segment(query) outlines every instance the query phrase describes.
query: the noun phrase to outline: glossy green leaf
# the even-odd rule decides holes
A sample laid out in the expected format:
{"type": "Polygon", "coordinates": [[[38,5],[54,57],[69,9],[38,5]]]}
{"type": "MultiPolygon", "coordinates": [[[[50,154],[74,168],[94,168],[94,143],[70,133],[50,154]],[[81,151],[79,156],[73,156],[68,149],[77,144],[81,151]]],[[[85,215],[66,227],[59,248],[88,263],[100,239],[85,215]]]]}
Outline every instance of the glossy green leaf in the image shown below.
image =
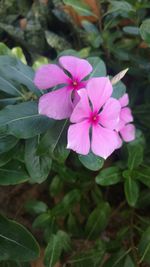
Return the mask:
{"type": "Polygon", "coordinates": [[[130,143],[129,145],[128,143],[128,152],[129,156],[128,157],[128,167],[131,171],[132,170],[136,168],[142,163],[143,159],[143,149],[144,149],[142,145],[140,144],[135,144],[130,143]]]}
{"type": "Polygon", "coordinates": [[[122,81],[119,81],[119,82],[113,85],[113,90],[112,97],[116,98],[117,99],[121,98],[125,93],[126,91],[126,87],[122,81]]]}
{"type": "Polygon", "coordinates": [[[14,221],[10,220],[9,220],[1,215],[0,216],[0,260],[7,260],[30,261],[36,259],[39,255],[39,248],[37,243],[33,236],[21,225],[14,221]]]}
{"type": "Polygon", "coordinates": [[[149,265],[150,263],[150,227],[148,227],[144,232],[142,235],[140,242],[139,241],[138,251],[140,255],[141,259],[140,258],[140,263],[143,262],[143,261],[148,263],[149,265]]]}
{"type": "Polygon", "coordinates": [[[121,181],[121,173],[118,167],[110,167],[100,171],[98,175],[96,177],[96,183],[97,183],[103,186],[106,186],[115,184],[121,181]]]}
{"type": "Polygon", "coordinates": [[[136,179],[137,179],[142,183],[149,187],[150,187],[150,168],[148,167],[142,167],[136,170],[136,179]]]}
{"type": "Polygon", "coordinates": [[[101,77],[106,76],[107,72],[106,71],[106,67],[104,61],[102,60],[98,57],[91,57],[87,58],[87,59],[92,66],[93,67],[93,71],[91,73],[89,77],[91,78],[94,77],[101,77]]]}
{"type": "Polygon", "coordinates": [[[139,28],[134,26],[125,26],[124,28],[123,26],[123,31],[126,33],[133,35],[139,35],[139,28]]]}
{"type": "Polygon", "coordinates": [[[66,159],[68,156],[70,152],[67,148],[66,150],[67,142],[67,135],[68,125],[67,120],[63,120],[61,121],[55,121],[50,129],[45,133],[40,142],[38,146],[38,150],[37,151],[39,155],[50,153],[53,159],[57,160],[58,162],[63,163],[66,159]]]}
{"type": "Polygon", "coordinates": [[[43,155],[41,156],[37,155],[38,140],[38,136],[31,139],[26,140],[25,151],[25,161],[26,167],[31,177],[30,181],[34,183],[37,182],[37,183],[41,183],[45,180],[46,180],[49,174],[51,168],[52,160],[50,156],[48,155],[43,155]]]}
{"type": "Polygon", "coordinates": [[[63,0],[63,1],[65,4],[70,6],[74,8],[74,10],[80,14],[80,15],[85,16],[94,16],[94,14],[88,5],[83,2],[82,2],[79,0],[63,0]]]}
{"type": "Polygon", "coordinates": [[[88,219],[85,227],[85,231],[88,238],[92,239],[99,235],[106,227],[109,221],[110,212],[111,210],[109,204],[107,202],[103,202],[100,204],[93,210],[88,219]]]}
{"type": "Polygon", "coordinates": [[[4,153],[10,150],[11,149],[17,144],[18,140],[16,137],[9,135],[0,135],[0,154],[3,153],[4,153]]]}
{"type": "Polygon", "coordinates": [[[0,111],[0,131],[1,129],[4,131],[8,134],[11,134],[19,138],[29,138],[37,135],[46,131],[50,126],[52,122],[53,121],[44,116],[38,114],[38,110],[37,103],[35,102],[23,102],[25,103],[16,104],[18,105],[9,106],[0,111]]]}
{"type": "Polygon", "coordinates": [[[143,21],[140,27],[140,33],[143,40],[147,42],[146,43],[150,44],[150,19],[147,19],[143,21]]]}
{"type": "Polygon", "coordinates": [[[46,212],[48,208],[46,204],[47,203],[41,202],[43,201],[32,200],[28,200],[25,204],[25,208],[27,211],[28,212],[32,214],[40,214],[46,212]]]}
{"type": "Polygon", "coordinates": [[[23,183],[29,180],[29,177],[24,167],[21,163],[16,161],[11,161],[13,162],[10,162],[4,166],[0,167],[0,185],[13,185],[23,183]]]}
{"type": "Polygon", "coordinates": [[[130,206],[134,207],[138,199],[139,195],[139,185],[129,174],[129,176],[125,178],[124,188],[126,199],[127,201],[130,206]]]}
{"type": "Polygon", "coordinates": [[[4,73],[4,69],[6,74],[7,72],[7,78],[12,81],[14,81],[25,86],[31,91],[37,95],[40,95],[40,91],[36,88],[33,82],[34,75],[34,71],[28,66],[24,64],[18,59],[14,57],[4,56],[0,56],[0,72],[4,73]]]}
{"type": "Polygon", "coordinates": [[[78,156],[80,161],[86,168],[91,170],[93,171],[97,171],[102,168],[102,167],[104,163],[104,159],[95,155],[91,152],[88,155],[84,156],[85,155],[80,155],[78,156]]]}
{"type": "Polygon", "coordinates": [[[45,266],[48,267],[54,267],[54,265],[58,262],[63,251],[67,251],[70,250],[70,239],[68,235],[63,231],[58,231],[57,234],[53,234],[50,238],[48,244],[48,245],[45,251],[45,266]]]}

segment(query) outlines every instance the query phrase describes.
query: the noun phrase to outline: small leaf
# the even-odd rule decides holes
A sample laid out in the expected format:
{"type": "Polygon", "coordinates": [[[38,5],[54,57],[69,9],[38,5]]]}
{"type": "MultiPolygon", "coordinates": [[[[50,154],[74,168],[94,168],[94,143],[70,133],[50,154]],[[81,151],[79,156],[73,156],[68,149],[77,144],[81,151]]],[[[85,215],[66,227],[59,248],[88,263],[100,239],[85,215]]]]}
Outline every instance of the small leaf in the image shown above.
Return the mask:
{"type": "Polygon", "coordinates": [[[126,199],[129,205],[133,207],[134,207],[138,199],[139,195],[139,184],[130,176],[132,175],[128,175],[128,177],[126,177],[124,187],[126,199]]]}
{"type": "Polygon", "coordinates": [[[96,183],[101,184],[99,185],[106,186],[116,184],[119,182],[120,182],[121,178],[121,173],[118,167],[110,167],[108,168],[107,168],[99,172],[99,173],[96,177],[96,183]]]}
{"type": "Polygon", "coordinates": [[[143,155],[144,149],[142,145],[140,144],[135,144],[137,143],[133,144],[132,143],[128,144],[128,151],[129,155],[128,160],[128,167],[131,171],[132,170],[136,168],[142,163],[143,159],[143,155]]]}
{"type": "Polygon", "coordinates": [[[148,227],[144,232],[142,235],[140,242],[139,241],[138,251],[140,255],[141,259],[140,258],[140,263],[144,262],[143,261],[149,264],[150,264],[150,227],[148,227]]]}
{"type": "Polygon", "coordinates": [[[106,76],[106,67],[104,62],[98,57],[91,57],[87,58],[87,59],[92,66],[93,66],[93,70],[89,77],[89,78],[96,77],[102,77],[106,76]]]}
{"type": "Polygon", "coordinates": [[[85,231],[88,238],[92,239],[96,237],[105,229],[108,223],[111,209],[110,208],[109,204],[106,202],[104,202],[100,204],[95,208],[90,215],[88,219],[85,227],[85,231]]]}
{"type": "Polygon", "coordinates": [[[3,153],[8,152],[10,150],[17,144],[18,140],[16,137],[9,135],[5,136],[7,135],[0,135],[0,154],[3,153]]]}
{"type": "Polygon", "coordinates": [[[23,183],[29,180],[29,177],[22,163],[15,161],[11,161],[13,162],[10,162],[4,166],[3,165],[0,169],[0,185],[13,185],[23,183]]]}
{"type": "Polygon", "coordinates": [[[9,220],[4,217],[0,214],[0,261],[4,260],[8,260],[25,261],[30,261],[36,259],[39,255],[39,247],[36,241],[32,235],[21,225],[15,222],[16,221],[9,220]]]}
{"type": "Polygon", "coordinates": [[[126,87],[122,81],[119,81],[117,84],[113,85],[113,90],[112,97],[116,98],[117,99],[121,98],[125,93],[126,91],[126,87]]]}
{"type": "Polygon", "coordinates": [[[147,19],[143,21],[140,27],[140,33],[142,38],[146,43],[150,44],[150,19],[147,19]]]}
{"type": "Polygon", "coordinates": [[[45,251],[45,261],[44,259],[45,265],[47,267],[54,267],[54,266],[58,261],[59,260],[62,253],[62,252],[70,250],[70,239],[68,235],[68,234],[63,231],[58,231],[57,234],[55,234],[51,235],[51,236],[48,243],[47,247],[45,251]]]}
{"type": "Polygon", "coordinates": [[[38,141],[38,136],[31,139],[26,140],[25,151],[25,159],[26,167],[31,177],[31,180],[29,181],[36,183],[34,182],[41,183],[47,179],[49,173],[51,168],[52,160],[50,156],[46,154],[47,155],[38,156],[36,152],[37,151],[38,141]]]}
{"type": "Polygon", "coordinates": [[[129,68],[126,69],[120,72],[111,79],[111,84],[114,85],[120,81],[126,74],[129,69],[129,68]]]}
{"type": "Polygon", "coordinates": [[[80,161],[86,168],[91,170],[93,171],[97,171],[102,168],[102,167],[104,163],[104,159],[95,155],[91,152],[89,154],[85,156],[83,155],[79,155],[78,157],[80,161]]]}
{"type": "Polygon", "coordinates": [[[63,2],[67,5],[71,6],[72,8],[81,15],[84,16],[96,16],[90,8],[89,5],[85,4],[86,3],[79,1],[81,0],[63,0],[63,2]]]}
{"type": "Polygon", "coordinates": [[[25,208],[27,211],[28,212],[32,214],[40,214],[46,212],[48,208],[46,204],[47,203],[41,202],[43,201],[32,200],[28,200],[25,204],[25,208]]]}

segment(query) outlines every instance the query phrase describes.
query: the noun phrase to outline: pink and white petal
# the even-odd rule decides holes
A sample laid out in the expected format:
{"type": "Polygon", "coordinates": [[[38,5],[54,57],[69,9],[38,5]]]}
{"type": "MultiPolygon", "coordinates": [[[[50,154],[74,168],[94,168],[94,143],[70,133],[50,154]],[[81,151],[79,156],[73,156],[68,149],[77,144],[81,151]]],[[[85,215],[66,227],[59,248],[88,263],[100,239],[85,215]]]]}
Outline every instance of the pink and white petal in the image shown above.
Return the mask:
{"type": "Polygon", "coordinates": [[[101,113],[100,112],[100,116],[99,123],[105,127],[111,129],[116,129],[114,128],[118,125],[120,113],[121,107],[119,101],[113,98],[109,98],[105,104],[101,113]]]}
{"type": "Polygon", "coordinates": [[[73,108],[72,102],[71,99],[71,91],[69,91],[65,88],[61,88],[63,89],[56,90],[46,94],[40,97],[38,109],[40,114],[45,115],[51,118],[59,120],[69,118],[72,112],[73,108]]]}
{"type": "Polygon", "coordinates": [[[104,128],[99,125],[97,125],[92,127],[92,141],[91,148],[94,154],[95,154],[105,159],[112,154],[115,149],[117,149],[118,145],[118,140],[116,132],[112,130],[104,128]]]}
{"type": "Polygon", "coordinates": [[[75,80],[81,81],[84,78],[91,73],[92,69],[92,67],[90,63],[87,60],[78,58],[79,57],[69,56],[63,56],[59,58],[59,62],[61,66],[69,72],[75,80]]]}
{"type": "Polygon", "coordinates": [[[87,120],[86,120],[79,123],[71,125],[68,130],[68,141],[67,148],[70,149],[74,150],[76,152],[83,155],[87,155],[89,153],[90,147],[90,142],[89,133],[90,125],[87,120]]]}
{"type": "Polygon", "coordinates": [[[82,89],[78,91],[78,96],[79,94],[80,99],[78,103],[75,107],[70,118],[70,121],[74,123],[78,122],[82,122],[81,121],[89,118],[90,117],[91,109],[90,107],[88,98],[86,89],[82,89]]]}
{"type": "Polygon", "coordinates": [[[42,66],[36,71],[34,79],[34,84],[40,89],[46,89],[50,88],[59,84],[65,84],[68,78],[67,76],[61,68],[54,64],[47,64],[42,66]]]}
{"type": "Polygon", "coordinates": [[[121,105],[121,107],[124,107],[128,105],[129,103],[129,97],[127,93],[123,95],[119,100],[119,101],[121,105]]]}
{"type": "Polygon", "coordinates": [[[120,114],[120,119],[126,123],[132,122],[133,121],[133,117],[131,111],[131,109],[127,107],[123,108],[122,107],[120,114]]]}
{"type": "Polygon", "coordinates": [[[98,77],[90,79],[87,85],[87,89],[88,95],[91,101],[93,107],[93,111],[97,111],[97,113],[100,109],[105,103],[108,100],[112,93],[113,89],[110,81],[109,78],[105,77],[98,77]]]}
{"type": "Polygon", "coordinates": [[[120,132],[121,135],[124,141],[127,142],[133,141],[135,138],[135,131],[136,133],[135,126],[132,124],[128,124],[124,126],[125,127],[121,129],[120,132]]]}
{"type": "Polygon", "coordinates": [[[120,118],[119,117],[119,121],[116,127],[115,128],[115,129],[118,133],[125,125],[126,124],[125,121],[120,118]]]}

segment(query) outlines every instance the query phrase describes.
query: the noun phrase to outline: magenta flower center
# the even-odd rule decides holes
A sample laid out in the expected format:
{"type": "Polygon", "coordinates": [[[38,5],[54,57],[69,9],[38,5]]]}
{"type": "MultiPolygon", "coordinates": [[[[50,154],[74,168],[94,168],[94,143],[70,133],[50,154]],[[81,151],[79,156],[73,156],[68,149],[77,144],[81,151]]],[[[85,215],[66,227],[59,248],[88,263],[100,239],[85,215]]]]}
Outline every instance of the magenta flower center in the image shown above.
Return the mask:
{"type": "Polygon", "coordinates": [[[89,119],[89,122],[93,125],[94,124],[95,125],[99,123],[99,114],[96,112],[91,112],[89,119]]]}

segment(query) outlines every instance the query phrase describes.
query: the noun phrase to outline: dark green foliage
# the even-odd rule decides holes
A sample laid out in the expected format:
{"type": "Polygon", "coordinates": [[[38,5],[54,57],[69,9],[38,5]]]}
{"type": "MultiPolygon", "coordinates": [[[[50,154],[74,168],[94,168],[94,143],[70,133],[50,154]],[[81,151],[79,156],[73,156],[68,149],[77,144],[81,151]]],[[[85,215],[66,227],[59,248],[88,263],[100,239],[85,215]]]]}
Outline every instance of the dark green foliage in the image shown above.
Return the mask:
{"type": "MultiPolygon", "coordinates": [[[[150,60],[150,5],[149,0],[140,1],[132,0],[95,1],[90,2],[74,0],[42,0],[30,1],[0,0],[0,40],[5,43],[0,43],[0,184],[2,189],[23,187],[27,196],[24,203],[16,195],[17,201],[24,209],[23,217],[19,218],[20,208],[9,207],[7,212],[7,201],[2,204],[1,211],[18,220],[29,225],[37,236],[40,246],[45,249],[44,263],[46,267],[54,267],[59,261],[63,267],[126,267],[149,266],[150,262],[150,165],[150,145],[149,141],[150,117],[150,60]],[[42,92],[35,87],[33,82],[34,70],[42,64],[55,63],[60,55],[73,55],[83,58],[87,58],[93,67],[93,71],[87,78],[109,75],[111,79],[122,70],[129,69],[123,80],[113,85],[113,97],[119,99],[127,90],[130,100],[130,105],[133,111],[134,120],[137,130],[137,137],[135,141],[125,145],[106,161],[90,153],[86,156],[76,154],[66,149],[67,141],[67,132],[69,121],[54,121],[38,114],[38,100],[42,92]],[[33,196],[28,197],[28,190],[26,186],[39,188],[40,194],[33,190],[33,196]]],[[[39,249],[35,240],[27,230],[17,223],[0,215],[0,267],[31,267],[29,262],[39,256],[39,249]]]]}

